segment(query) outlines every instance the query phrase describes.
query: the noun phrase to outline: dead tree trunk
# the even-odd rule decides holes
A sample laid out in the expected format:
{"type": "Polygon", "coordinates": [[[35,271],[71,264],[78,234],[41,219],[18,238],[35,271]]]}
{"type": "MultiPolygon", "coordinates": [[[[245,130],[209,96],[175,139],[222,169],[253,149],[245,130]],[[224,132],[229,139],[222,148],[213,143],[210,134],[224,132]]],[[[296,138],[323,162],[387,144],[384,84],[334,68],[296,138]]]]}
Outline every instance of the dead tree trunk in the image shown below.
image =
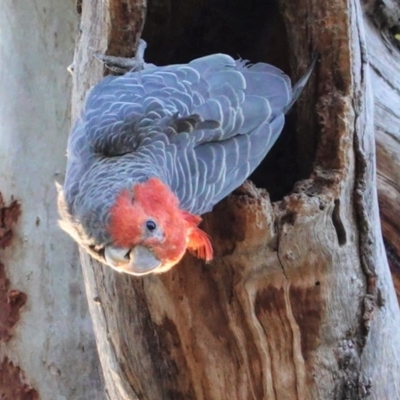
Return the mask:
{"type": "Polygon", "coordinates": [[[374,95],[376,151],[378,167],[378,174],[377,179],[382,230],[387,251],[388,259],[399,300],[400,300],[400,188],[400,137],[399,133],[400,119],[400,75],[399,71],[400,59],[400,43],[399,39],[400,27],[398,22],[400,18],[400,12],[399,3],[395,1],[386,1],[380,5],[377,1],[365,1],[365,8],[366,12],[365,25],[372,85],[374,95]]]}
{"type": "MultiPolygon", "coordinates": [[[[322,2],[279,0],[279,7],[260,0],[250,2],[154,0],[149,5],[144,37],[149,43],[148,62],[179,62],[213,51],[223,51],[256,61],[270,60],[284,68],[291,62],[294,80],[304,71],[315,51],[320,54],[320,61],[307,91],[297,106],[296,128],[285,133],[268,161],[253,176],[255,182],[267,188],[271,195],[249,183],[219,204],[205,220],[204,226],[212,238],[217,258],[210,266],[188,256],[170,273],[138,279],[119,274],[82,256],[87,294],[109,397],[114,400],[125,399],[355,399],[368,398],[382,400],[400,398],[399,311],[382,241],[376,190],[373,93],[371,75],[367,59],[366,23],[358,0],[322,2]]],[[[83,2],[81,28],[82,34],[76,50],[74,108],[76,114],[87,88],[102,76],[104,68],[92,58],[93,51],[122,56],[130,55],[141,31],[146,5],[144,0],[112,0],[108,3],[92,1],[83,2]]]]}

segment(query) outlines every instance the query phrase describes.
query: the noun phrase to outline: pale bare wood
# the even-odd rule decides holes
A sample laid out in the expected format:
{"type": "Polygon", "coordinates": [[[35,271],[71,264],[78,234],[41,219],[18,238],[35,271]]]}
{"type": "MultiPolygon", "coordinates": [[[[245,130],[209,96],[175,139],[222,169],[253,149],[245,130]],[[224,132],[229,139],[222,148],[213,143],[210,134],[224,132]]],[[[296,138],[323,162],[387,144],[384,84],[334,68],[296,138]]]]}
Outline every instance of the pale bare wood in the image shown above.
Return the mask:
{"type": "Polygon", "coordinates": [[[388,1],[379,5],[376,1],[370,1],[365,4],[366,13],[365,22],[367,43],[374,97],[375,129],[377,152],[378,174],[378,186],[380,213],[383,233],[389,261],[399,300],[400,300],[400,127],[400,51],[395,39],[390,30],[397,26],[399,16],[399,4],[395,1],[388,1]]]}
{"type": "MultiPolygon", "coordinates": [[[[224,201],[206,218],[204,226],[213,239],[216,257],[212,265],[205,265],[188,256],[170,273],[138,279],[116,273],[83,256],[82,261],[89,303],[94,323],[98,347],[109,396],[113,400],[138,398],[143,399],[358,399],[368,395],[375,400],[400,398],[399,382],[399,312],[382,244],[377,204],[374,159],[374,128],[371,85],[366,58],[364,23],[358,2],[322,2],[281,0],[280,4],[287,28],[292,62],[299,76],[309,62],[311,50],[316,50],[322,55],[312,85],[299,107],[299,139],[319,141],[311,179],[298,183],[294,192],[272,205],[266,193],[248,184],[224,201]]],[[[92,42],[111,35],[104,25],[107,8],[99,3],[84,2],[83,21],[90,21],[97,26],[83,29],[74,62],[82,74],[75,84],[75,110],[89,84],[101,76],[103,70],[97,65],[89,65],[86,50],[92,42]],[[95,30],[99,36],[94,40],[91,35],[95,30]]],[[[305,157],[314,157],[307,145],[302,151],[305,157]]]]}
{"type": "MultiPolygon", "coordinates": [[[[133,55],[143,27],[146,10],[146,0],[113,0],[103,1],[92,0],[83,2],[80,26],[74,58],[73,70],[72,117],[74,121],[78,116],[88,89],[96,83],[108,72],[100,61],[94,57],[94,53],[99,53],[129,57],[133,55]]],[[[134,391],[131,387],[131,380],[126,377],[123,371],[125,363],[116,357],[114,345],[111,341],[112,334],[115,329],[119,329],[119,323],[113,324],[106,320],[101,306],[102,302],[97,291],[97,283],[95,283],[93,266],[85,254],[81,254],[84,278],[89,307],[93,322],[98,350],[105,380],[107,397],[113,400],[137,398],[134,391]]],[[[95,267],[96,273],[101,271],[102,267],[96,263],[95,267]]],[[[108,301],[109,305],[114,304],[115,300],[108,301]]],[[[106,270],[110,278],[114,277],[106,270]]]]}

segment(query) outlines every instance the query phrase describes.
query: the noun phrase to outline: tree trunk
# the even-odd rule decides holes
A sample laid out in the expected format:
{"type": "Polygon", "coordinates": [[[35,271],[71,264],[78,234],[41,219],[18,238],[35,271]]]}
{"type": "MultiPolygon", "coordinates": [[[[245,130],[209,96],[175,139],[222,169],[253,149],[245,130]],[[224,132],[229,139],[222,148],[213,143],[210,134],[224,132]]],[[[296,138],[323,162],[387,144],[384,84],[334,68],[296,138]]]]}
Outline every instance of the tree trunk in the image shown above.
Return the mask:
{"type": "Polygon", "coordinates": [[[0,14],[0,63],[2,67],[0,82],[0,167],[1,174],[0,195],[0,399],[5,400],[76,400],[101,399],[105,397],[91,321],[85,297],[82,274],[78,264],[78,253],[74,245],[57,226],[58,214],[56,207],[57,193],[54,180],[60,180],[65,163],[65,145],[70,127],[70,96],[72,83],[67,68],[72,59],[77,18],[73,3],[62,0],[52,1],[48,0],[20,2],[1,0],[2,10],[0,14]]]}
{"type": "Polygon", "coordinates": [[[400,188],[398,182],[400,182],[400,138],[399,134],[400,118],[400,75],[399,70],[400,60],[399,47],[400,41],[397,35],[400,31],[398,23],[400,16],[399,6],[397,2],[389,0],[381,4],[375,1],[365,2],[366,16],[365,28],[368,45],[368,51],[371,75],[371,79],[375,102],[375,130],[378,170],[378,184],[379,200],[382,229],[390,267],[392,272],[397,294],[400,301],[400,188]]]}
{"type": "MultiPolygon", "coordinates": [[[[287,70],[290,61],[294,80],[302,74],[311,61],[311,52],[319,52],[320,60],[305,93],[297,106],[297,119],[289,117],[286,131],[267,160],[251,178],[260,188],[248,183],[220,203],[205,219],[204,228],[211,236],[216,255],[212,264],[207,265],[187,255],[178,267],[163,275],[138,278],[123,275],[82,256],[87,294],[109,399],[256,399],[400,399],[399,310],[384,250],[378,213],[375,168],[373,88],[367,57],[366,29],[372,29],[364,19],[358,0],[325,2],[280,0],[278,9],[271,3],[260,0],[249,2],[153,0],[149,5],[144,37],[150,43],[147,61],[159,63],[181,62],[214,51],[226,52],[256,61],[271,61],[287,70]]],[[[144,18],[145,0],[112,0],[108,3],[83,2],[81,26],[82,34],[75,53],[74,109],[76,115],[87,88],[103,75],[103,67],[92,58],[92,51],[129,56],[140,34],[144,18]],[[117,32],[127,33],[121,40],[117,32]]]]}

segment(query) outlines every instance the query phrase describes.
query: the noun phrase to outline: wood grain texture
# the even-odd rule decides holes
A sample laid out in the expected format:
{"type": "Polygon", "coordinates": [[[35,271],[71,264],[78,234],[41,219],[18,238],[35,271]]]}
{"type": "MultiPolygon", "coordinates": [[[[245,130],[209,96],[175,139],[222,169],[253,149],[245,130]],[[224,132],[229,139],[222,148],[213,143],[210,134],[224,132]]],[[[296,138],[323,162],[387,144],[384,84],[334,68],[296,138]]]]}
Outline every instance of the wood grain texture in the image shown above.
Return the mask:
{"type": "Polygon", "coordinates": [[[365,25],[372,86],[374,95],[375,132],[378,170],[378,187],[380,214],[383,233],[390,267],[392,272],[397,294],[400,301],[400,169],[400,76],[399,72],[400,60],[399,42],[394,38],[394,33],[398,31],[399,26],[398,22],[399,12],[398,2],[390,1],[380,4],[374,1],[364,3],[365,12],[365,25]]]}
{"type": "MultiPolygon", "coordinates": [[[[373,106],[371,81],[366,56],[366,45],[362,12],[357,0],[325,2],[280,0],[279,4],[286,29],[293,74],[299,77],[309,63],[313,50],[321,55],[313,80],[298,107],[298,142],[312,142],[299,148],[299,161],[304,155],[304,174],[312,168],[309,178],[297,183],[292,193],[272,204],[266,192],[248,183],[220,203],[205,219],[203,228],[211,235],[216,255],[212,264],[206,265],[188,255],[175,269],[165,275],[136,278],[119,274],[82,256],[87,294],[94,324],[100,357],[110,399],[206,399],[390,399],[400,397],[398,378],[400,363],[397,348],[399,342],[399,312],[381,238],[376,192],[373,106]]],[[[82,14],[83,19],[97,25],[82,31],[75,62],[84,74],[79,78],[86,86],[102,73],[100,68],[87,63],[86,49],[94,31],[111,38],[110,31],[101,26],[108,7],[93,2],[82,14]]],[[[75,110],[84,91],[84,85],[75,84],[75,110]]],[[[193,1],[193,13],[199,7],[201,2],[193,1]]],[[[171,2],[165,12],[173,14],[171,2]]]]}

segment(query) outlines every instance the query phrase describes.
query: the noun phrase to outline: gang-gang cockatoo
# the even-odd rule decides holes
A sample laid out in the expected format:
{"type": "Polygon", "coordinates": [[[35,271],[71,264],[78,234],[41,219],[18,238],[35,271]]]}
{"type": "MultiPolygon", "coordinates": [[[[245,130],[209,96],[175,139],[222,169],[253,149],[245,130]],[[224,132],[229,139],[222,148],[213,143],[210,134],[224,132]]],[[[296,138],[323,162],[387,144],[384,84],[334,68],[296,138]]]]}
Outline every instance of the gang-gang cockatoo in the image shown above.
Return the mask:
{"type": "Polygon", "coordinates": [[[165,272],[179,262],[187,250],[209,262],[213,256],[211,239],[198,227],[202,214],[211,211],[214,205],[243,183],[264,158],[278,137],[284,125],[285,113],[297,98],[311,71],[311,68],[293,90],[289,78],[279,68],[263,63],[250,64],[223,54],[213,54],[184,64],[159,67],[150,65],[141,70],[128,72],[122,76],[108,76],[90,90],[83,110],[70,135],[67,153],[68,161],[65,182],[59,196],[59,208],[62,219],[61,226],[92,256],[117,270],[136,275],[165,272]]]}

